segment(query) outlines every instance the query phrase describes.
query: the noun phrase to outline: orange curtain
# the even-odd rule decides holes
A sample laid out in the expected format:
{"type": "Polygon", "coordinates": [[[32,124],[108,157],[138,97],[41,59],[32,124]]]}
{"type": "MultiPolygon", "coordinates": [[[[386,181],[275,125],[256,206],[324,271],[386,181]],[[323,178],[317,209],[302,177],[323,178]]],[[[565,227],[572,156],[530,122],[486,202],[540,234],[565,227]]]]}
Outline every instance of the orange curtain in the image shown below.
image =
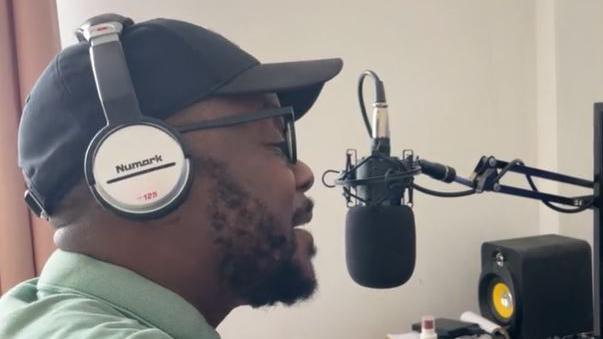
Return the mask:
{"type": "Polygon", "coordinates": [[[55,0],[0,0],[0,188],[0,292],[5,292],[13,286],[22,281],[38,274],[46,259],[53,250],[51,226],[30,214],[23,200],[24,183],[20,170],[17,165],[17,130],[22,104],[37,78],[60,48],[56,5],[55,0]]]}

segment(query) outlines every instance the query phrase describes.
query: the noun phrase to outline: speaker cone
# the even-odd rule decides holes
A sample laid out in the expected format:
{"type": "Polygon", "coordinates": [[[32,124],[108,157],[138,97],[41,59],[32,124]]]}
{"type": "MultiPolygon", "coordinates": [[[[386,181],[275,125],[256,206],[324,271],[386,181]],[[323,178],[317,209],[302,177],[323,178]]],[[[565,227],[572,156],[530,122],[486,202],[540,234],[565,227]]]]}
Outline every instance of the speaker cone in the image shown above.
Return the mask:
{"type": "Polygon", "coordinates": [[[513,294],[511,290],[508,285],[501,281],[494,281],[490,294],[491,307],[494,313],[497,317],[502,318],[505,322],[509,322],[513,316],[515,307],[513,294]]]}

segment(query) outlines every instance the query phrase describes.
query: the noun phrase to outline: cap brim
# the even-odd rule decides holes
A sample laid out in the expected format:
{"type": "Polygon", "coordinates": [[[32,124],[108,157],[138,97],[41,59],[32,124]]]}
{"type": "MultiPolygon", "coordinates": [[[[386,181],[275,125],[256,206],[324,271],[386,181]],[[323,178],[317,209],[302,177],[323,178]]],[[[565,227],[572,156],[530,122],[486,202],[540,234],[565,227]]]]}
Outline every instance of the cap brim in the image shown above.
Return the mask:
{"type": "Polygon", "coordinates": [[[275,92],[278,96],[282,106],[293,106],[297,120],[307,112],[316,100],[325,82],[331,79],[341,71],[343,63],[341,59],[327,59],[292,62],[260,64],[245,71],[218,89],[213,94],[221,95],[248,94],[266,92],[275,92]]]}

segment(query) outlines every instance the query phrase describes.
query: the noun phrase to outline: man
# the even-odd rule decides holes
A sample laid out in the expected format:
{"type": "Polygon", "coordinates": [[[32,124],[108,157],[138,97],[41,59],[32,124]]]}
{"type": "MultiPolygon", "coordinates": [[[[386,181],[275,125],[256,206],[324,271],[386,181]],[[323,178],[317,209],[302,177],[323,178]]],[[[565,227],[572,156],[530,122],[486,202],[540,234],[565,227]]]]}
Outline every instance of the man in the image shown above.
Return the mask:
{"type": "Polygon", "coordinates": [[[314,181],[312,171],[302,162],[296,160],[292,122],[280,117],[249,119],[261,112],[290,105],[297,119],[311,107],[326,81],[338,74],[342,65],[340,59],[274,64],[263,64],[224,38],[203,28],[176,20],[156,19],[124,28],[121,41],[142,115],[162,120],[181,133],[181,143],[190,155],[193,172],[190,186],[174,209],[157,217],[141,219],[127,217],[98,203],[84,177],[85,154],[93,137],[106,123],[94,80],[87,43],[83,42],[62,51],[45,70],[32,91],[25,106],[19,130],[19,159],[28,187],[28,202],[34,211],[47,218],[56,229],[54,239],[58,249],[47,262],[39,278],[26,281],[6,293],[0,300],[0,338],[219,338],[215,329],[231,310],[240,305],[264,306],[279,302],[290,304],[310,297],[317,285],[311,261],[315,250],[311,235],[299,227],[312,218],[312,202],[304,195],[314,181]],[[222,126],[213,122],[230,121],[222,126]]]}

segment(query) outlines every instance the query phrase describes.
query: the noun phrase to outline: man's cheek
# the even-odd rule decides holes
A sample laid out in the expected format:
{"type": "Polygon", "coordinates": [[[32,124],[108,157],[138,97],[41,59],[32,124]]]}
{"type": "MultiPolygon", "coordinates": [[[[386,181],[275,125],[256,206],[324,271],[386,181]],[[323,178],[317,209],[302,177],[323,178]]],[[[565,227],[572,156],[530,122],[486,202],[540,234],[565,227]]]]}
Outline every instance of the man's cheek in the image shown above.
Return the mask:
{"type": "Polygon", "coordinates": [[[294,201],[296,193],[295,180],[291,172],[287,172],[279,175],[274,175],[273,187],[274,193],[274,201],[278,201],[281,205],[281,211],[287,211],[292,214],[294,211],[294,201]]]}

